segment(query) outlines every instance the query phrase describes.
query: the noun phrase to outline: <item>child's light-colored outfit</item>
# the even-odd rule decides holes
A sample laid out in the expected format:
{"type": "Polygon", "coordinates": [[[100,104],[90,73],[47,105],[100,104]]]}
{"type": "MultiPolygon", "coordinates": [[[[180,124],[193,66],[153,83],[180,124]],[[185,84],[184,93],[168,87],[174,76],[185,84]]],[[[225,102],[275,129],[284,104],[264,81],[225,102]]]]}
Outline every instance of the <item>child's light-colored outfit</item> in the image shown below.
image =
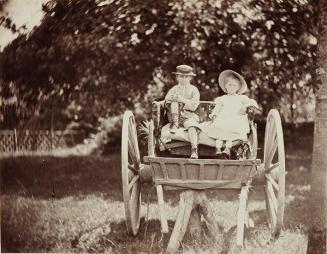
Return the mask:
{"type": "Polygon", "coordinates": [[[236,94],[232,95],[224,95],[215,99],[216,106],[215,107],[211,114],[211,118],[215,117],[212,123],[205,123],[201,125],[201,130],[214,139],[231,141],[239,139],[246,141],[247,139],[247,135],[250,131],[249,122],[246,114],[240,114],[241,110],[246,106],[250,105],[258,107],[257,102],[245,95],[236,94]]]}
{"type": "Polygon", "coordinates": [[[199,118],[198,116],[194,111],[198,108],[200,101],[200,94],[196,86],[191,85],[187,85],[183,86],[178,84],[171,88],[168,92],[165,98],[165,107],[169,109],[169,104],[173,103],[168,98],[172,95],[178,95],[186,99],[186,104],[180,103],[181,106],[180,109],[180,124],[184,126],[187,130],[190,127],[198,127],[199,122],[199,118]]]}

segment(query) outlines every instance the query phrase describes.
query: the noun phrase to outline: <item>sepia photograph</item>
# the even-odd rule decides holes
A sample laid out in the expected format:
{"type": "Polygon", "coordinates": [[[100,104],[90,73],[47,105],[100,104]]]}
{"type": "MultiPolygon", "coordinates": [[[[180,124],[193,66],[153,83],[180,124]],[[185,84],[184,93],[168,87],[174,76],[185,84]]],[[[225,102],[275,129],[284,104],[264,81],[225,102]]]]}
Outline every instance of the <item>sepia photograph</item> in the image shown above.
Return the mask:
{"type": "Polygon", "coordinates": [[[201,254],[327,254],[327,0],[0,0],[0,215],[0,253],[26,253],[201,254]]]}

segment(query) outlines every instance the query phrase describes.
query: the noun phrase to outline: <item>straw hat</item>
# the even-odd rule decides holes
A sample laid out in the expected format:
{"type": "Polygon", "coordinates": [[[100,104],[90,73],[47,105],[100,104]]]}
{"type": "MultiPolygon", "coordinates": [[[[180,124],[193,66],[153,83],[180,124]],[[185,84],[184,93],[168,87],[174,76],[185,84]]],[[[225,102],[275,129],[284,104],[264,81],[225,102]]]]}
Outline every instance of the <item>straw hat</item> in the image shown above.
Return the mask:
{"type": "Polygon", "coordinates": [[[191,66],[185,65],[180,65],[176,67],[176,72],[173,72],[174,74],[179,75],[196,76],[195,72],[194,74],[193,72],[193,68],[191,66]]]}
{"type": "Polygon", "coordinates": [[[238,94],[242,94],[246,92],[248,88],[245,80],[241,75],[236,72],[232,70],[226,70],[222,72],[221,72],[218,79],[219,85],[223,91],[227,93],[227,91],[225,87],[225,81],[227,77],[232,76],[233,76],[239,79],[241,84],[241,86],[239,90],[237,92],[238,94]]]}

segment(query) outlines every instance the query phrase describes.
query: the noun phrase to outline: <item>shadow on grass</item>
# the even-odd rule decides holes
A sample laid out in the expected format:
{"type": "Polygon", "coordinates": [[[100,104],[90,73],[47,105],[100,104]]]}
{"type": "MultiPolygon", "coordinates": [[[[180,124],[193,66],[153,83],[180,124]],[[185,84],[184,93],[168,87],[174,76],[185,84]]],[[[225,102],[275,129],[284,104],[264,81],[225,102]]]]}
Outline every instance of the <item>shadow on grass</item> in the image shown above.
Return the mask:
{"type": "Polygon", "coordinates": [[[42,198],[60,198],[73,195],[83,195],[100,193],[115,200],[122,200],[121,187],[120,165],[119,154],[115,154],[107,158],[91,156],[84,157],[82,156],[73,156],[65,158],[48,156],[40,156],[28,157],[30,156],[5,158],[1,159],[1,194],[16,194],[29,197],[42,198]]]}
{"type": "MultiPolygon", "coordinates": [[[[53,157],[55,156],[25,156],[4,158],[0,159],[1,167],[1,193],[6,194],[16,194],[29,197],[44,198],[60,198],[72,195],[78,196],[98,193],[113,200],[122,201],[122,195],[120,157],[120,153],[114,153],[107,157],[87,156],[53,157]]],[[[311,160],[291,159],[286,161],[286,168],[289,174],[287,176],[287,184],[291,183],[298,184],[308,184],[311,162],[311,160]]],[[[217,197],[223,200],[230,200],[238,196],[230,191],[222,192],[224,191],[216,192],[208,191],[209,197],[217,197]]],[[[144,193],[149,192],[150,186],[143,184],[142,187],[144,193]]],[[[150,196],[150,201],[155,201],[154,196],[150,196]]]]}

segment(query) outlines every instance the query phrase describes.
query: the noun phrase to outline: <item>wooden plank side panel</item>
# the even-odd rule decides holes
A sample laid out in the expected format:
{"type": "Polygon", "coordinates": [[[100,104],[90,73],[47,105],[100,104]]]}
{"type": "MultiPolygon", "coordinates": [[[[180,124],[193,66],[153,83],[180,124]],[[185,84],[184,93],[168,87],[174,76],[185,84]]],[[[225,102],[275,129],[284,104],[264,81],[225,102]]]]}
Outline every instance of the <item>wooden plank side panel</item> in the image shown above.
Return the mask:
{"type": "Polygon", "coordinates": [[[232,164],[228,165],[229,166],[225,165],[224,167],[222,177],[223,180],[228,180],[236,178],[237,175],[238,165],[232,164]]]}
{"type": "Polygon", "coordinates": [[[181,158],[145,157],[143,161],[149,162],[153,170],[155,184],[169,185],[170,187],[177,188],[205,189],[212,188],[238,188],[248,181],[250,177],[256,172],[256,166],[260,160],[244,160],[240,161],[232,160],[222,160],[200,159],[196,160],[181,158]]]}
{"type": "Polygon", "coordinates": [[[168,179],[168,172],[166,166],[167,165],[163,162],[160,162],[160,166],[164,177],[166,179],[168,179]]]}
{"type": "Polygon", "coordinates": [[[203,175],[204,173],[203,179],[206,180],[216,180],[218,175],[220,171],[220,167],[219,165],[207,164],[201,164],[203,168],[203,175]]]}
{"type": "MultiPolygon", "coordinates": [[[[167,173],[167,177],[171,179],[181,179],[183,177],[181,173],[180,166],[181,168],[180,164],[174,163],[166,163],[165,166],[167,173]]],[[[161,164],[161,168],[163,169],[163,167],[161,164]]]]}
{"type": "Polygon", "coordinates": [[[160,163],[156,162],[152,162],[154,163],[151,163],[151,166],[153,174],[154,179],[158,178],[159,179],[165,178],[164,177],[163,172],[162,172],[160,163]]]}
{"type": "Polygon", "coordinates": [[[198,180],[200,175],[200,165],[202,164],[186,163],[185,163],[186,179],[189,179],[198,180]]]}

